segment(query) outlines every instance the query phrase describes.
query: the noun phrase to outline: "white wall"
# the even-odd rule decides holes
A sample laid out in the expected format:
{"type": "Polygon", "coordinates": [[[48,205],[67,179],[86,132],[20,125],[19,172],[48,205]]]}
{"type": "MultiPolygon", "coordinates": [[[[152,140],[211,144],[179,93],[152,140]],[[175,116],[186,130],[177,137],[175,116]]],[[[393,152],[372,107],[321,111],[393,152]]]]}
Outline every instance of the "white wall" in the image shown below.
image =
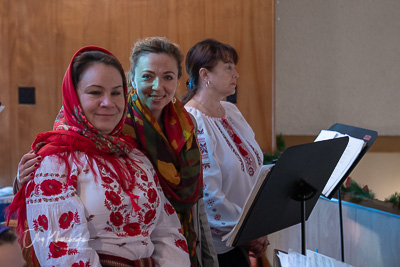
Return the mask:
{"type": "Polygon", "coordinates": [[[381,135],[400,136],[400,0],[277,0],[276,6],[276,131],[285,135],[317,135],[321,129],[325,129],[338,122],[375,130],[381,135]]]}

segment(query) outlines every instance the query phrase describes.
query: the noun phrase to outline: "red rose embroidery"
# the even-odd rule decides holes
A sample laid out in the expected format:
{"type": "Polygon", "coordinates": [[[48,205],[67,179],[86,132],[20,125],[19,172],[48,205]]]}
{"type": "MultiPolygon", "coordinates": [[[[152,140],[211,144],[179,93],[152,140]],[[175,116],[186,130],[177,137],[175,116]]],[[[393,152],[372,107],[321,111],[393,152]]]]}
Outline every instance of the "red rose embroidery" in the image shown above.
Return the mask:
{"type": "Polygon", "coordinates": [[[44,230],[48,230],[48,220],[46,216],[44,215],[39,215],[38,220],[39,227],[40,226],[42,226],[44,230]]]}
{"type": "Polygon", "coordinates": [[[82,261],[77,262],[79,263],[75,263],[70,267],[85,267],[85,263],[82,261]]]}
{"type": "Polygon", "coordinates": [[[120,205],[121,203],[121,198],[118,194],[113,191],[107,191],[106,190],[105,195],[107,199],[108,200],[114,205],[120,205]]]}
{"type": "Polygon", "coordinates": [[[57,242],[51,242],[49,246],[49,252],[50,250],[49,257],[50,258],[58,258],[63,256],[67,254],[68,250],[67,243],[65,242],[59,241],[57,242]]]}
{"type": "Polygon", "coordinates": [[[69,178],[69,179],[68,183],[73,186],[74,189],[77,189],[77,176],[75,175],[71,175],[69,178]]]}
{"type": "Polygon", "coordinates": [[[147,224],[151,222],[155,216],[156,214],[156,210],[152,209],[154,210],[151,210],[147,211],[144,217],[144,223],[147,224]]]}
{"type": "Polygon", "coordinates": [[[124,226],[123,229],[128,235],[129,236],[136,236],[140,234],[141,234],[140,225],[139,223],[131,223],[124,226]]]}
{"type": "Polygon", "coordinates": [[[71,224],[72,220],[73,222],[74,215],[70,210],[68,213],[64,213],[60,216],[59,220],[59,224],[60,228],[65,229],[69,228],[71,224]]]}
{"type": "Polygon", "coordinates": [[[113,225],[118,226],[122,225],[123,221],[123,217],[121,213],[119,212],[112,212],[110,215],[110,220],[113,225]]]}
{"type": "Polygon", "coordinates": [[[156,190],[154,188],[150,188],[147,193],[149,202],[152,203],[154,203],[156,200],[158,195],[157,194],[156,190]]]}
{"type": "Polygon", "coordinates": [[[41,189],[43,193],[42,194],[46,196],[50,196],[60,194],[62,191],[62,183],[59,181],[52,179],[48,180],[46,180],[41,183],[40,186],[41,189]]]}
{"type": "Polygon", "coordinates": [[[148,178],[146,174],[142,174],[141,177],[142,180],[146,182],[148,181],[148,178]]]}
{"type": "Polygon", "coordinates": [[[167,203],[164,204],[164,209],[167,214],[170,215],[174,214],[175,212],[175,210],[171,204],[167,203]]]}
{"type": "Polygon", "coordinates": [[[103,181],[104,182],[108,184],[112,183],[113,181],[114,180],[109,177],[102,176],[101,178],[103,181]]]}
{"type": "Polygon", "coordinates": [[[188,249],[186,241],[182,239],[178,239],[180,240],[175,240],[175,245],[179,248],[180,248],[187,253],[188,253],[188,249]]]}

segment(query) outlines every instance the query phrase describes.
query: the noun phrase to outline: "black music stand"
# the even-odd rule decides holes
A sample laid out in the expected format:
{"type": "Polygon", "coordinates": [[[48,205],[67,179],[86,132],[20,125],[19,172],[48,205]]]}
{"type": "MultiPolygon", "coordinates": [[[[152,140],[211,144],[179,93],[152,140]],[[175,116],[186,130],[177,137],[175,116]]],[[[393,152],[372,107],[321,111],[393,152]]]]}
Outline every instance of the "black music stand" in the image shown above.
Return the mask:
{"type": "Polygon", "coordinates": [[[344,134],[346,134],[352,137],[364,140],[366,144],[352,165],[345,174],[340,180],[340,181],[330,193],[325,197],[331,199],[337,191],[338,196],[339,216],[340,235],[341,245],[341,259],[344,263],[344,252],[343,229],[342,206],[340,190],[340,187],[353,170],[358,163],[366,153],[372,145],[376,139],[379,134],[375,131],[361,128],[343,124],[337,123],[328,128],[329,130],[338,132],[344,134]]]}
{"type": "Polygon", "coordinates": [[[236,235],[232,244],[234,246],[245,244],[249,241],[283,229],[289,227],[298,223],[302,223],[302,252],[305,256],[305,222],[309,217],[323,189],[336,166],[348,143],[349,137],[328,140],[289,147],[284,151],[268,174],[260,188],[250,208],[245,216],[244,222],[240,227],[236,235]]]}

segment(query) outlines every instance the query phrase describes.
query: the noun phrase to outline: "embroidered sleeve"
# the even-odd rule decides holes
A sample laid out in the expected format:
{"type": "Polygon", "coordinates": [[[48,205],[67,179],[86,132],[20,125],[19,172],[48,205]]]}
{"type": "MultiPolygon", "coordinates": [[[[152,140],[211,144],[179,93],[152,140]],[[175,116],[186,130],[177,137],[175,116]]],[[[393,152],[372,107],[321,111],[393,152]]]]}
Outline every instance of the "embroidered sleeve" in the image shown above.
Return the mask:
{"type": "MultiPolygon", "coordinates": [[[[242,209],[228,198],[222,190],[223,178],[220,170],[222,167],[217,159],[213,157],[213,148],[214,144],[208,134],[199,134],[198,138],[200,145],[202,148],[203,168],[204,190],[204,199],[206,212],[208,216],[208,220],[211,228],[219,228],[219,231],[229,232],[236,224],[242,209]]],[[[214,232],[217,229],[213,229],[214,232]]]]}
{"type": "MultiPolygon", "coordinates": [[[[155,246],[153,256],[156,262],[161,266],[171,267],[180,266],[190,266],[190,262],[186,240],[182,233],[181,226],[176,211],[166,198],[159,185],[157,188],[157,193],[160,198],[160,205],[161,207],[160,216],[154,229],[151,235],[151,239],[155,246]]],[[[156,182],[157,180],[156,174],[154,174],[156,182]]]]}
{"type": "Polygon", "coordinates": [[[71,174],[67,176],[67,171],[63,162],[57,156],[49,156],[44,158],[40,166],[36,171],[34,179],[30,181],[35,189],[27,195],[27,220],[32,241],[32,244],[24,244],[27,245],[33,245],[36,256],[42,266],[76,266],[73,264],[85,264],[85,266],[100,266],[98,256],[94,250],[88,244],[89,238],[89,234],[83,206],[79,198],[76,194],[77,188],[77,180],[79,175],[76,166],[72,165],[71,174]]]}

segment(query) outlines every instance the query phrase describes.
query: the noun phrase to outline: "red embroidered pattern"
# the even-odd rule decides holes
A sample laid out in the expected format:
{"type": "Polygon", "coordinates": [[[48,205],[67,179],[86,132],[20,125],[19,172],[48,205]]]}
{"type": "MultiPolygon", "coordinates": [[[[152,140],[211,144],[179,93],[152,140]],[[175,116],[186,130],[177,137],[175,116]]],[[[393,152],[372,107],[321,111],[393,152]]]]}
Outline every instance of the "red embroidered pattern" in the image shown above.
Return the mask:
{"type": "Polygon", "coordinates": [[[35,218],[33,221],[34,231],[36,232],[40,231],[41,232],[47,231],[48,229],[48,221],[47,217],[43,214],[41,215],[39,215],[37,221],[35,218]]]}
{"type": "Polygon", "coordinates": [[[54,179],[50,179],[48,180],[44,180],[40,185],[40,189],[42,190],[42,194],[45,196],[49,196],[58,195],[62,193],[63,185],[60,181],[54,179]]]}
{"type": "Polygon", "coordinates": [[[229,141],[217,123],[215,121],[215,124],[223,137],[225,140],[227,144],[231,149],[232,151],[236,156],[241,165],[241,170],[244,171],[244,163],[241,158],[240,156],[230,143],[229,141]]]}
{"type": "MultiPolygon", "coordinates": [[[[206,143],[205,138],[199,137],[198,138],[199,148],[201,153],[202,159],[202,165],[203,169],[207,169],[211,167],[211,163],[210,165],[208,158],[209,159],[207,144],[206,143]]],[[[204,132],[204,130],[202,129],[200,130],[198,130],[198,134],[203,134],[204,132]]]]}
{"type": "MultiPolygon", "coordinates": [[[[230,137],[234,142],[237,148],[244,159],[246,163],[246,165],[247,173],[251,176],[253,176],[257,167],[256,161],[245,145],[239,137],[234,131],[225,118],[221,118],[222,125],[230,137]]],[[[220,128],[221,134],[223,134],[221,130],[220,128]]]]}
{"type": "Polygon", "coordinates": [[[186,241],[187,240],[180,239],[179,240],[175,240],[175,245],[179,248],[180,248],[187,253],[188,253],[188,247],[186,241]]]}
{"type": "Polygon", "coordinates": [[[167,215],[171,215],[175,213],[175,210],[171,204],[167,203],[164,204],[164,209],[167,214],[167,215]]]}
{"type": "Polygon", "coordinates": [[[68,248],[68,246],[66,242],[59,241],[57,242],[51,242],[49,246],[49,250],[48,259],[53,258],[59,258],[68,254],[69,255],[73,255],[79,253],[76,248],[68,248]]]}
{"type": "MultiPolygon", "coordinates": [[[[160,199],[157,190],[153,187],[155,186],[154,182],[149,182],[147,175],[143,170],[133,165],[130,166],[135,176],[134,180],[136,181],[135,188],[135,194],[131,194],[133,195],[137,194],[137,190],[141,191],[143,195],[147,200],[143,203],[138,203],[141,205],[138,211],[135,211],[132,206],[126,204],[126,197],[123,193],[122,188],[118,182],[112,176],[112,174],[106,172],[104,168],[100,166],[101,180],[102,187],[106,189],[104,205],[110,212],[110,216],[107,222],[107,227],[103,228],[108,232],[111,232],[120,237],[135,236],[139,235],[148,236],[150,228],[154,224],[157,214],[157,208],[160,204],[160,199]]],[[[137,201],[137,197],[133,199],[129,201],[137,201]]]]}
{"type": "Polygon", "coordinates": [[[77,262],[71,265],[73,266],[70,267],[90,267],[90,261],[85,262],[81,261],[80,261],[78,262],[77,262]]]}
{"type": "Polygon", "coordinates": [[[257,158],[258,163],[260,166],[263,165],[263,161],[259,154],[252,145],[248,142],[247,142],[250,147],[253,151],[257,158]]]}
{"type": "Polygon", "coordinates": [[[63,229],[67,229],[71,227],[72,228],[76,225],[80,225],[80,220],[79,215],[77,209],[75,213],[74,213],[71,211],[61,214],[60,218],[59,219],[59,227],[63,229]]]}
{"type": "MultiPolygon", "coordinates": [[[[62,181],[66,178],[65,174],[61,175],[52,173],[38,173],[35,175],[36,179],[40,179],[40,177],[54,177],[58,179],[47,179],[38,184],[33,181],[32,182],[33,189],[30,193],[26,203],[31,203],[53,202],[58,202],[75,196],[75,185],[73,175],[71,175],[71,179],[67,179],[67,182],[63,183],[62,181]]],[[[78,171],[76,169],[70,172],[73,173],[78,171]]]]}
{"type": "Polygon", "coordinates": [[[110,215],[110,219],[111,223],[115,226],[121,226],[123,223],[123,219],[124,219],[123,215],[119,212],[112,212],[110,215]]]}

